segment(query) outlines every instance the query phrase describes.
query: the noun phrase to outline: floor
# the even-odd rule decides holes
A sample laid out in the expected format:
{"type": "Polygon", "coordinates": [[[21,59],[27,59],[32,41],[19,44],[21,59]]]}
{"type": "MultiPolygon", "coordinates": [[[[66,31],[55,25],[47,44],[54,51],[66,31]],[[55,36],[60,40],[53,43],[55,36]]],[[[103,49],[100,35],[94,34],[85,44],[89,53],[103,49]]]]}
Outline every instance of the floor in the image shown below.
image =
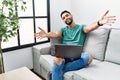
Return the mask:
{"type": "Polygon", "coordinates": [[[42,80],[46,80],[44,78],[39,75],[35,72],[34,72],[32,68],[31,71],[41,78],[42,80]]]}

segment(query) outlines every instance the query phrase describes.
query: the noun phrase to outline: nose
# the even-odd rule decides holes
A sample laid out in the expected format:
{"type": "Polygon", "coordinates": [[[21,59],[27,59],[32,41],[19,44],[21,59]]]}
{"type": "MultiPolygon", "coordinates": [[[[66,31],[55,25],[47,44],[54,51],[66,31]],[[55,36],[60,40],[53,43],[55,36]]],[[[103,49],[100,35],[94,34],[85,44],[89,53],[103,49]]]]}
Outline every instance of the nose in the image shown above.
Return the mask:
{"type": "Polygon", "coordinates": [[[64,21],[65,19],[65,21],[68,20],[68,17],[65,17],[64,21]]]}

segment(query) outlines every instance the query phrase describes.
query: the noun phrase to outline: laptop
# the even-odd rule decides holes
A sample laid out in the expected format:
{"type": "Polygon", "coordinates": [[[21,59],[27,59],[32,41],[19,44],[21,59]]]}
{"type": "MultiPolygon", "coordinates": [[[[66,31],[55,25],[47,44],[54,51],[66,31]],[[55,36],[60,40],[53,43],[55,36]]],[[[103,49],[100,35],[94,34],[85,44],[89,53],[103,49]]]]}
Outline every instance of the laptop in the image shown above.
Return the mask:
{"type": "Polygon", "coordinates": [[[56,44],[55,47],[55,55],[56,57],[67,58],[80,58],[81,56],[81,54],[83,50],[83,46],[72,45],[60,44],[56,44]]]}

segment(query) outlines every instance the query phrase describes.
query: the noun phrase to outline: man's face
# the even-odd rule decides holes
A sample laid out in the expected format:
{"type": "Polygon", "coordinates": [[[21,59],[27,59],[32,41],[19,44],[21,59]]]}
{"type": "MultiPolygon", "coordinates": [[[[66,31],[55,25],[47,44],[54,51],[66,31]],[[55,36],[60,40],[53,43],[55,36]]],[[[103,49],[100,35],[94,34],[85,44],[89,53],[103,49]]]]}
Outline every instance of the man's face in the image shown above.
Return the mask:
{"type": "Polygon", "coordinates": [[[68,25],[69,25],[73,22],[73,18],[71,14],[67,13],[63,13],[65,14],[62,14],[62,20],[68,25]]]}

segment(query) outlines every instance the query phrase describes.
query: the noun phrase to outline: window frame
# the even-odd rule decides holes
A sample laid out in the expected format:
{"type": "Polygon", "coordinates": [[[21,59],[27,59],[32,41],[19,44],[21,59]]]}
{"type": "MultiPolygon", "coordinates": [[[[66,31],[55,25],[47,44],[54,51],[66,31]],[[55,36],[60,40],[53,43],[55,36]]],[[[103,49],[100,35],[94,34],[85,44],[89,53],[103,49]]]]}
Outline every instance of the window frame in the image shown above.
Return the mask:
{"type": "MultiPolygon", "coordinates": [[[[33,19],[33,23],[34,33],[36,33],[35,20],[35,19],[40,18],[46,18],[47,20],[47,32],[51,31],[50,30],[50,1],[49,0],[45,0],[48,2],[46,3],[47,5],[46,9],[47,7],[47,16],[35,16],[35,5],[34,1],[36,0],[32,0],[33,4],[32,2],[33,8],[33,15],[31,18],[30,16],[24,17],[18,17],[21,19],[26,19],[30,18],[33,19]]],[[[3,52],[6,52],[20,49],[31,47],[38,44],[42,44],[45,43],[50,42],[50,41],[49,37],[48,40],[43,41],[39,42],[37,42],[36,38],[34,38],[34,42],[29,44],[21,45],[20,42],[20,35],[19,30],[17,30],[18,36],[17,35],[18,46],[10,47],[2,49],[3,52]]]]}

